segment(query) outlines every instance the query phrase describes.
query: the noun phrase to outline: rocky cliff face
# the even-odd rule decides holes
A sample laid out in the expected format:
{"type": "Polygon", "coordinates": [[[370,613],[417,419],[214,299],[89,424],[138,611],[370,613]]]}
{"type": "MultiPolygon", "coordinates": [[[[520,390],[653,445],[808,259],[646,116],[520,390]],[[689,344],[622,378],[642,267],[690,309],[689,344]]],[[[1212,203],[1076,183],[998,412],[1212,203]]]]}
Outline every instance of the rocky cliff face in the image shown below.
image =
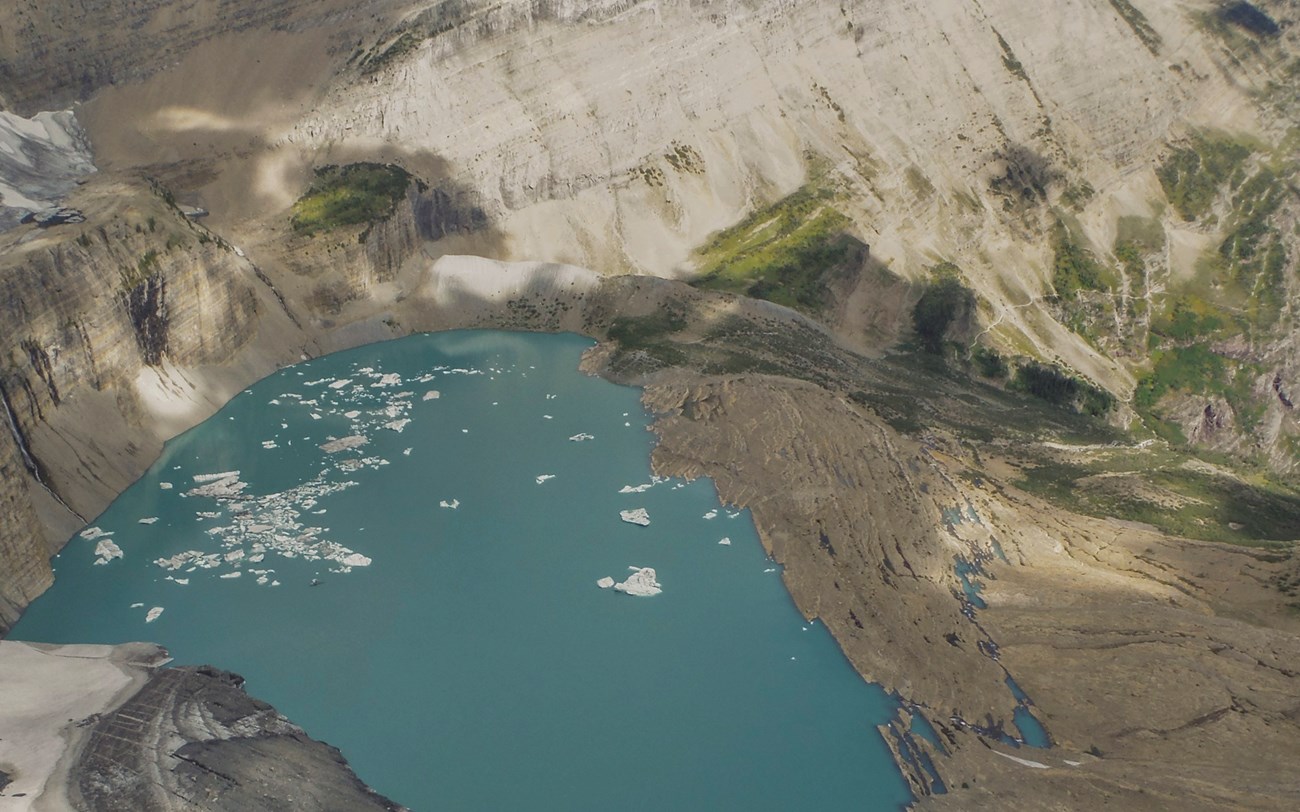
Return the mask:
{"type": "MultiPolygon", "coordinates": [[[[1281,471],[1291,468],[1300,423],[1267,389],[1280,374],[1283,388],[1300,386],[1284,352],[1295,298],[1294,195],[1283,181],[1248,183],[1265,166],[1283,178],[1294,112],[1292,5],[1074,0],[1053,5],[1049,25],[1014,2],[959,3],[597,2],[408,3],[377,5],[368,24],[284,4],[250,14],[249,29],[204,40],[167,70],[142,83],[105,88],[83,110],[101,162],[108,169],[149,166],[168,175],[179,196],[204,204],[233,241],[257,246],[302,190],[311,165],[377,159],[397,161],[447,194],[454,209],[482,211],[498,238],[460,247],[493,256],[674,276],[708,263],[696,251],[711,235],[799,190],[815,189],[871,253],[873,266],[918,281],[938,267],[952,267],[976,296],[979,341],[1011,357],[1057,363],[1115,394],[1123,421],[1142,416],[1192,432],[1188,407],[1139,394],[1169,378],[1148,348],[1185,349],[1198,339],[1166,330],[1182,305],[1212,300],[1232,326],[1211,339],[1247,338],[1246,357],[1229,364],[1220,389],[1234,388],[1233,430],[1195,436],[1207,448],[1244,448],[1281,471]],[[1214,202],[1205,212],[1189,212],[1179,167],[1211,166],[1219,152],[1198,149],[1206,142],[1245,145],[1250,156],[1190,197],[1214,202]],[[1280,248],[1232,239],[1261,225],[1278,233],[1280,248]],[[1265,441],[1252,445],[1247,427],[1267,426],[1265,441]],[[257,14],[291,16],[268,30],[257,14]],[[215,70],[231,60],[250,69],[215,70]]],[[[877,275],[839,286],[837,325],[851,328],[877,297],[877,275]]],[[[1224,391],[1196,391],[1200,409],[1224,391]]]]}
{"type": "Polygon", "coordinates": [[[244,694],[240,676],[208,667],[161,668],[169,653],[151,644],[56,646],[5,641],[0,642],[0,676],[5,683],[6,701],[0,712],[6,735],[0,742],[0,792],[8,809],[147,810],[194,809],[262,810],[291,808],[307,810],[400,810],[399,806],[364,787],[335,748],[313,740],[268,705],[244,694]]]}

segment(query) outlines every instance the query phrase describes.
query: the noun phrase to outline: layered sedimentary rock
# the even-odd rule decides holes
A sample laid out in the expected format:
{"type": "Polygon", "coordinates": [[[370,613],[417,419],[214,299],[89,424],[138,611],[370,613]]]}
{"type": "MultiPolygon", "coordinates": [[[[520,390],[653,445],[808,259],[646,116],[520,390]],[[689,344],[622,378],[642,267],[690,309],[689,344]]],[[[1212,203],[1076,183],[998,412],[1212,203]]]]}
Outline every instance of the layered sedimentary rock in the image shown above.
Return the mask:
{"type": "Polygon", "coordinates": [[[240,676],[208,667],[160,668],[168,654],[152,644],[133,643],[116,646],[54,646],[0,641],[0,674],[4,678],[6,702],[0,710],[6,733],[0,749],[6,780],[0,787],[14,809],[145,810],[193,809],[264,810],[290,808],[308,810],[397,810],[401,807],[365,788],[336,749],[313,740],[268,705],[244,694],[240,676]]]}

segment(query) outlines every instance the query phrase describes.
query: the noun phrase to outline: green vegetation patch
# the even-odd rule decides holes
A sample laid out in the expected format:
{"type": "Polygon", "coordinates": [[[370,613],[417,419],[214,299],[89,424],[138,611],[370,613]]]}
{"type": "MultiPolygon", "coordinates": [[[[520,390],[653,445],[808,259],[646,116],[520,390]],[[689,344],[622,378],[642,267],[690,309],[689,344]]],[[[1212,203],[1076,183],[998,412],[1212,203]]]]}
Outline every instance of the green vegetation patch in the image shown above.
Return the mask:
{"type": "Polygon", "coordinates": [[[1300,537],[1300,495],[1273,482],[1250,482],[1184,467],[1176,454],[1135,453],[1081,462],[1065,462],[1054,459],[1036,460],[1015,485],[1082,513],[1144,522],[1170,534],[1196,539],[1253,545],[1292,541],[1300,537]]]}
{"type": "Polygon", "coordinates": [[[975,297],[972,291],[961,283],[957,266],[946,262],[932,268],[935,276],[926,286],[912,313],[913,326],[920,344],[925,351],[932,353],[941,353],[949,330],[954,325],[966,319],[975,305],[975,297]]]}
{"type": "Polygon", "coordinates": [[[1251,148],[1243,143],[1221,136],[1198,133],[1192,136],[1187,145],[1175,149],[1158,169],[1157,174],[1168,200],[1185,220],[1193,221],[1208,213],[1220,189],[1225,183],[1240,182],[1244,163],[1252,154],[1251,148]]]}
{"type": "Polygon", "coordinates": [[[1252,393],[1254,382],[1263,372],[1263,368],[1255,364],[1238,361],[1218,354],[1202,343],[1152,352],[1153,369],[1139,380],[1133,402],[1137,410],[1153,420],[1157,431],[1166,438],[1178,442],[1184,441],[1176,427],[1161,424],[1157,411],[1160,400],[1168,394],[1179,393],[1220,397],[1227,401],[1235,416],[1240,429],[1248,433],[1256,429],[1266,408],[1252,393]]]}
{"type": "Polygon", "coordinates": [[[308,236],[346,226],[375,222],[390,217],[413,179],[405,169],[391,164],[357,163],[344,166],[326,166],[318,168],[310,188],[293,206],[291,224],[295,231],[308,236]]]}
{"type": "Polygon", "coordinates": [[[700,252],[701,275],[692,283],[699,288],[737,293],[808,311],[816,311],[824,305],[827,273],[850,262],[861,261],[866,247],[845,232],[850,220],[834,208],[834,192],[811,183],[785,198],[755,212],[736,225],[717,233],[700,252]]]}
{"type": "Polygon", "coordinates": [[[1114,398],[1106,391],[1057,367],[1030,361],[1018,366],[1010,385],[1013,390],[1020,391],[1059,407],[1067,408],[1081,414],[1100,416],[1111,410],[1114,405],[1114,398]]]}
{"type": "Polygon", "coordinates": [[[1104,291],[1113,289],[1119,283],[1115,272],[1098,261],[1091,251],[1076,241],[1067,227],[1059,223],[1053,236],[1054,257],[1053,262],[1053,284],[1057,295],[1063,299],[1072,300],[1080,290],[1104,291]]]}

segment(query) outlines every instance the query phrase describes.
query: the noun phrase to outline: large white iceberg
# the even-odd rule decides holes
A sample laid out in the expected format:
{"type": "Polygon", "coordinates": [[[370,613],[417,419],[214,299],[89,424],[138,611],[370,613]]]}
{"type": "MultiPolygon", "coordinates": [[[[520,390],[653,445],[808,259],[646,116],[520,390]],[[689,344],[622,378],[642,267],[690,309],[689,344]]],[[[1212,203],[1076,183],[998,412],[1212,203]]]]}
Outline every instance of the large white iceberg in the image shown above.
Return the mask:
{"type": "Polygon", "coordinates": [[[362,435],[353,435],[346,437],[340,438],[329,441],[320,445],[321,449],[328,453],[336,453],[340,451],[356,448],[364,445],[368,443],[368,438],[362,435]]]}
{"type": "Polygon", "coordinates": [[[114,559],[123,557],[123,552],[120,547],[111,540],[107,538],[102,538],[97,544],[94,552],[97,557],[95,565],[105,565],[114,559]]]}
{"type": "Polygon", "coordinates": [[[662,593],[661,585],[656,579],[656,571],[652,568],[647,568],[630,567],[632,574],[623,582],[615,584],[613,588],[617,591],[634,596],[653,596],[662,593]]]}
{"type": "Polygon", "coordinates": [[[643,508],[636,508],[636,509],[620,511],[620,518],[625,522],[635,524],[641,526],[647,526],[651,523],[647,510],[643,508]]]}

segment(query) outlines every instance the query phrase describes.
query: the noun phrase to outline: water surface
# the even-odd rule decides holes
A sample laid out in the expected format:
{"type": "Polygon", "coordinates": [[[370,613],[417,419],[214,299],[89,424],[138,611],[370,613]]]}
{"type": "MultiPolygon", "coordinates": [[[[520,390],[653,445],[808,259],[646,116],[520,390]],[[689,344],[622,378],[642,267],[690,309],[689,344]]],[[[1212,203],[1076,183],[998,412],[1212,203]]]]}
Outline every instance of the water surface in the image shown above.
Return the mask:
{"type": "Polygon", "coordinates": [[[577,373],[578,354],[591,343],[575,336],[468,331],[418,336],[344,352],[279,371],[235,398],[213,418],[168,444],[160,460],[92,524],[110,536],[73,539],[55,562],[57,581],[14,628],[14,639],[72,642],[158,641],[182,664],[213,663],[246,676],[248,690],[345,753],[362,780],[412,809],[897,809],[911,798],[875,726],[893,717],[894,702],[855,674],[822,625],[803,622],[762,550],[749,515],[720,504],[711,482],[652,481],[648,460],[653,441],[636,391],[577,373]],[[631,566],[655,567],[663,594],[643,599],[596,588],[602,575],[625,579],[631,566]],[[330,454],[320,445],[358,435],[369,442],[330,454]],[[647,509],[648,528],[622,522],[619,511],[647,509]]]}

